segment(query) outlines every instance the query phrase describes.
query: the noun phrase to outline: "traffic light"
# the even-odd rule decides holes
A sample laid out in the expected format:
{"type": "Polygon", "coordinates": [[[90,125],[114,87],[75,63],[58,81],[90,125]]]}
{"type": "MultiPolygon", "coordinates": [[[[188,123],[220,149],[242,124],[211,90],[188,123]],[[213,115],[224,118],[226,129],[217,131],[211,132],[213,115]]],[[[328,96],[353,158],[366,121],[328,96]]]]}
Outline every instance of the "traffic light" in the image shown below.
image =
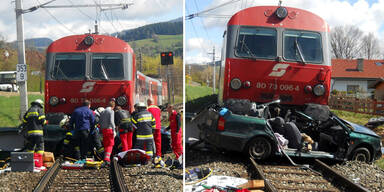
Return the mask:
{"type": "Polygon", "coordinates": [[[161,55],[161,65],[169,65],[173,64],[173,52],[161,52],[160,57],[161,55]]]}

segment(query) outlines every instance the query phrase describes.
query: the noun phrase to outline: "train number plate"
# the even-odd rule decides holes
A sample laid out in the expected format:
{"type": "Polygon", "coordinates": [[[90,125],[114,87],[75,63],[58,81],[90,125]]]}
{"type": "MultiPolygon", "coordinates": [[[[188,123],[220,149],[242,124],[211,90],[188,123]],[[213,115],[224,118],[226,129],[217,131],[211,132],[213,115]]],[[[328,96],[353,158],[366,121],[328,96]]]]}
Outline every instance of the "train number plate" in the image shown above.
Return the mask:
{"type": "Polygon", "coordinates": [[[300,90],[300,89],[299,85],[287,84],[269,83],[261,82],[257,82],[256,84],[256,88],[259,89],[264,89],[273,90],[278,91],[276,90],[285,91],[289,91],[294,92],[292,91],[299,92],[300,90]]]}

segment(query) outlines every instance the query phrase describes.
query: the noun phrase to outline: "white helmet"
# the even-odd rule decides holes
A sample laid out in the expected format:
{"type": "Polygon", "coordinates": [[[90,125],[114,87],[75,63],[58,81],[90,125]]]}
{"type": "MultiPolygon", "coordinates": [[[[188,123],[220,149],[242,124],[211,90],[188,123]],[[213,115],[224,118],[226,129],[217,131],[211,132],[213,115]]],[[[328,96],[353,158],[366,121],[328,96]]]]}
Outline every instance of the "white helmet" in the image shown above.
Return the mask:
{"type": "Polygon", "coordinates": [[[31,102],[31,104],[36,104],[41,106],[42,108],[44,106],[44,102],[40,99],[36,99],[35,101],[31,102]]]}
{"type": "Polygon", "coordinates": [[[98,107],[95,111],[96,112],[100,114],[102,114],[100,113],[106,109],[102,107],[98,107]]]}
{"type": "Polygon", "coordinates": [[[146,108],[146,106],[144,102],[139,102],[135,104],[135,107],[140,108],[146,108]]]}

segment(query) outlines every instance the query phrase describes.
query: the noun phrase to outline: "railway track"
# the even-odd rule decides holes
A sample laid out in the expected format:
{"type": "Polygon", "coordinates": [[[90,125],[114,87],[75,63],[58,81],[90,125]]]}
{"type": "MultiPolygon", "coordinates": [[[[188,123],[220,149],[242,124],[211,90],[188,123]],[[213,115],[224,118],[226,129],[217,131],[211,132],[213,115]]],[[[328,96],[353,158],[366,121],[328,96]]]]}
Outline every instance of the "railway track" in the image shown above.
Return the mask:
{"type": "Polygon", "coordinates": [[[310,168],[299,167],[295,166],[277,165],[260,165],[256,163],[252,158],[251,161],[254,168],[259,179],[263,179],[265,183],[265,191],[275,192],[276,191],[325,191],[329,192],[344,191],[367,192],[368,190],[355,183],[349,179],[334,170],[319,160],[314,160],[311,164],[310,168]]]}
{"type": "Polygon", "coordinates": [[[35,188],[33,192],[52,191],[106,191],[110,191],[123,192],[128,191],[124,183],[124,178],[122,174],[121,166],[118,165],[116,160],[112,160],[110,168],[92,169],[69,170],[61,169],[61,160],[58,160],[45,174],[35,188]]]}

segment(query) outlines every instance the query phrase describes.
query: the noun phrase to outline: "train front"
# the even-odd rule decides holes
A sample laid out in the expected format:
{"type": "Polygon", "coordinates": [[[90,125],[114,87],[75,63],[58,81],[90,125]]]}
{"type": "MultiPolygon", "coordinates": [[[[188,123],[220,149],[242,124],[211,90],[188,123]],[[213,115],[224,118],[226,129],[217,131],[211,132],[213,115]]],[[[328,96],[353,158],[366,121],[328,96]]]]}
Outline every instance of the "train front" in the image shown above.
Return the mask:
{"type": "Polygon", "coordinates": [[[245,9],[233,15],[228,23],[227,30],[224,36],[220,84],[219,102],[223,102],[229,99],[248,99],[255,102],[265,103],[277,99],[282,99],[282,104],[301,105],[308,103],[327,104],[329,95],[331,71],[331,66],[329,38],[329,28],[327,24],[322,18],[307,11],[295,8],[271,6],[262,6],[245,9]]]}
{"type": "Polygon", "coordinates": [[[47,49],[46,78],[45,85],[45,110],[46,114],[59,113],[71,114],[75,108],[81,106],[84,100],[87,99],[91,101],[91,108],[106,107],[108,102],[112,99],[115,99],[117,104],[128,110],[132,111],[133,105],[135,78],[135,62],[133,50],[127,43],[119,39],[110,36],[89,34],[83,35],[76,35],[65,37],[53,42],[47,49]]]}

